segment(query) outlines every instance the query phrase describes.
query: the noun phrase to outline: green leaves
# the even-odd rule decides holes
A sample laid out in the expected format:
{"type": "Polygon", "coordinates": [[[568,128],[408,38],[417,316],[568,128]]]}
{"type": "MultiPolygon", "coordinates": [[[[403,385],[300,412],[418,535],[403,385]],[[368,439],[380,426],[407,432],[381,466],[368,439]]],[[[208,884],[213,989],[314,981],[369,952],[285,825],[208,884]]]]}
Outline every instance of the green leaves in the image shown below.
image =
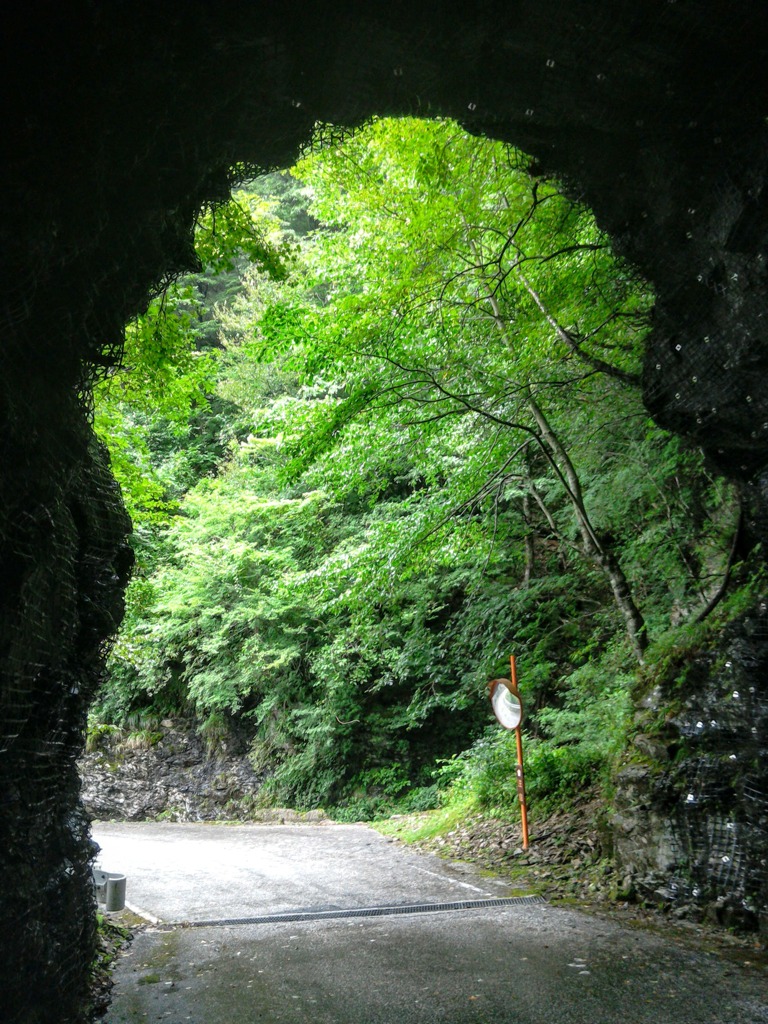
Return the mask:
{"type": "Polygon", "coordinates": [[[166,522],[175,509],[174,481],[164,478],[151,454],[160,433],[164,438],[188,435],[190,420],[197,410],[207,409],[218,375],[219,348],[216,301],[231,301],[234,291],[232,270],[253,266],[275,279],[285,279],[293,252],[293,244],[279,237],[279,224],[270,211],[270,204],[253,194],[241,190],[230,202],[201,214],[196,235],[196,250],[204,271],[169,284],[163,294],[151,302],[146,312],[127,325],[121,366],[99,383],[95,390],[95,427],[110,449],[114,470],[123,490],[128,508],[136,524],[155,528],[166,522]]]}
{"type": "MultiPolygon", "coordinates": [[[[435,761],[470,747],[488,725],[486,680],[505,671],[512,650],[521,666],[529,729],[537,733],[540,792],[558,794],[609,764],[624,737],[632,672],[626,622],[635,594],[654,630],[702,605],[724,565],[731,497],[704,473],[698,454],[683,451],[649,422],[635,387],[652,295],[614,255],[587,210],[571,201],[555,182],[528,176],[524,158],[503,146],[469,136],[456,123],[379,120],[336,147],[311,154],[277,181],[274,201],[263,184],[200,228],[207,274],[180,283],[130,331],[126,353],[132,376],[108,381],[99,413],[150,553],[114,663],[115,715],[144,700],[196,713],[236,716],[253,731],[254,760],[270,772],[273,797],[298,804],[366,800],[366,785],[393,801],[407,782],[429,786],[435,761]],[[272,214],[285,211],[280,231],[272,214]]],[[[510,753],[496,740],[467,756],[474,769],[510,753]]]]}
{"type": "Polygon", "coordinates": [[[244,262],[258,269],[274,280],[286,280],[294,248],[289,241],[281,237],[280,226],[272,210],[272,205],[254,193],[238,190],[226,203],[204,210],[198,219],[195,238],[195,250],[203,265],[219,273],[232,270],[244,262]]]}

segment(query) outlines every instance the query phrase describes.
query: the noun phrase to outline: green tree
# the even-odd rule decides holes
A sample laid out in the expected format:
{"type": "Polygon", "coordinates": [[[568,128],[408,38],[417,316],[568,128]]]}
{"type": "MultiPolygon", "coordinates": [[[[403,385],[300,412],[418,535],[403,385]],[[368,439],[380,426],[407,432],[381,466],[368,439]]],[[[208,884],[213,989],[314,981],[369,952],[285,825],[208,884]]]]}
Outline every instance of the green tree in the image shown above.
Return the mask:
{"type": "Polygon", "coordinates": [[[103,712],[117,718],[142,705],[237,717],[253,730],[254,757],[271,775],[274,799],[303,804],[400,798],[409,782],[428,791],[435,762],[464,749],[484,732],[486,679],[502,671],[511,648],[524,666],[529,727],[544,745],[540,764],[563,766],[559,783],[604,762],[619,748],[629,709],[628,690],[648,636],[705,610],[723,576],[732,501],[705,473],[698,453],[686,451],[647,420],[635,384],[651,295],[611,253],[588,213],[565,196],[557,183],[528,175],[522,158],[500,145],[469,137],[453,122],[382,121],[300,162],[293,179],[279,178],[279,202],[271,206],[268,181],[258,185],[259,198],[287,218],[276,248],[291,252],[290,272],[282,278],[244,262],[226,300],[198,312],[183,329],[216,337],[215,381],[175,441],[164,421],[145,412],[149,455],[176,512],[158,538],[153,570],[132,589],[131,612],[119,645],[103,712]],[[547,743],[573,747],[573,758],[551,757],[547,743]]]}
{"type": "Polygon", "coordinates": [[[165,522],[176,508],[173,481],[164,476],[154,455],[159,435],[172,439],[165,447],[180,450],[189,434],[190,419],[201,410],[208,411],[217,376],[219,316],[240,290],[241,275],[252,266],[271,279],[285,279],[294,250],[290,241],[283,238],[268,201],[252,192],[240,189],[228,202],[201,212],[194,237],[200,272],[169,282],[144,313],[127,325],[121,362],[95,387],[95,428],[110,450],[114,472],[122,487],[128,510],[137,526],[155,527],[165,522]]]}
{"type": "Polygon", "coordinates": [[[635,388],[649,295],[616,260],[588,212],[564,196],[557,183],[532,178],[512,160],[508,149],[464,134],[453,122],[382,121],[340,147],[307,157],[294,171],[313,188],[313,212],[337,230],[320,235],[314,259],[331,298],[323,313],[331,326],[310,349],[311,366],[325,356],[356,392],[348,402],[391,403],[417,410],[407,425],[422,430],[449,417],[468,417],[474,424],[470,450],[485,449],[485,458],[466,459],[454,477],[464,485],[459,508],[515,483],[537,507],[552,532],[597,564],[606,577],[639,659],[647,645],[646,626],[612,543],[593,524],[567,427],[569,406],[588,403],[593,407],[593,431],[600,431],[623,403],[635,417],[640,405],[625,389],[635,388]],[[530,462],[542,464],[558,484],[570,508],[575,537],[558,525],[540,487],[530,476],[530,462]]]}

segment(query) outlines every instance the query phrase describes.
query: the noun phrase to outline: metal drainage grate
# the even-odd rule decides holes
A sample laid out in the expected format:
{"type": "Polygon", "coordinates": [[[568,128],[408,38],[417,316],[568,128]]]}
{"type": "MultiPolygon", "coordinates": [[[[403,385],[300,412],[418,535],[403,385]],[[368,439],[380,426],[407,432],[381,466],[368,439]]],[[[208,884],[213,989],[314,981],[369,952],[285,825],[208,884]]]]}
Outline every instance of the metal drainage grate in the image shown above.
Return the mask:
{"type": "Polygon", "coordinates": [[[399,915],[408,915],[472,909],[480,909],[546,903],[542,896],[521,896],[505,898],[469,900],[444,903],[432,903],[331,910],[299,911],[241,918],[225,918],[202,921],[184,922],[186,927],[200,927],[281,923],[399,915]]]}

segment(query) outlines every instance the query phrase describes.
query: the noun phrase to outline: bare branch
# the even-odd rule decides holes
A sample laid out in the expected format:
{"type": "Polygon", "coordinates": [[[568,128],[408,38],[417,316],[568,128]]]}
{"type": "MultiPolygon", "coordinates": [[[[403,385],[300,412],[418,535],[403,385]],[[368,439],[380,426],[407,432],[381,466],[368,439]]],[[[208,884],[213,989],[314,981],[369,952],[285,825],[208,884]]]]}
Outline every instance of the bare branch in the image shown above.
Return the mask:
{"type": "Polygon", "coordinates": [[[596,370],[606,374],[634,387],[639,387],[640,379],[638,375],[623,370],[585,352],[574,335],[562,327],[550,312],[537,292],[522,272],[518,271],[517,277],[531,296],[537,306],[560,338],[575,355],[596,370]]]}

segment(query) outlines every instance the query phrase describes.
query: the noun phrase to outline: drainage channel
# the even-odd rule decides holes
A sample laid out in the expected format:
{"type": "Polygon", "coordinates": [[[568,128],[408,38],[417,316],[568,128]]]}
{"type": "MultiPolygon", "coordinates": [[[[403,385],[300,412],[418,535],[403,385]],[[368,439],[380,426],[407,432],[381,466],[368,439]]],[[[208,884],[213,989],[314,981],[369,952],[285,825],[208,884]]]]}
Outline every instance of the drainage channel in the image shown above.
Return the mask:
{"type": "Polygon", "coordinates": [[[408,915],[455,911],[470,909],[482,909],[546,903],[545,898],[532,895],[515,897],[458,901],[443,903],[430,903],[329,910],[309,910],[239,918],[226,918],[187,922],[180,922],[174,925],[164,922],[159,926],[161,930],[177,927],[209,927],[239,925],[272,924],[282,923],[400,915],[408,915]]]}

